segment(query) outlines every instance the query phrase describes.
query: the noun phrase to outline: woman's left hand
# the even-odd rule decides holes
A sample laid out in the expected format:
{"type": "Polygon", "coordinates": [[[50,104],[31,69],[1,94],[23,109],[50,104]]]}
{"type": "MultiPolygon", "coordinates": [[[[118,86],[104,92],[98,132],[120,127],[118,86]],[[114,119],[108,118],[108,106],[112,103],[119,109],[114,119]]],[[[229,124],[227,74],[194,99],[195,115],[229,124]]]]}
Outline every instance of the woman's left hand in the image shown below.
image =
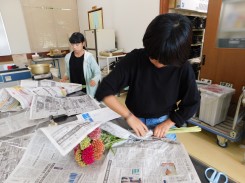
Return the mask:
{"type": "Polygon", "coordinates": [[[90,86],[92,86],[92,87],[96,85],[96,81],[92,80],[90,82],[90,86]]]}
{"type": "Polygon", "coordinates": [[[158,125],[154,128],[154,134],[152,134],[156,137],[161,138],[165,137],[166,134],[171,127],[175,125],[175,123],[169,119],[167,119],[167,120],[158,125]]]}

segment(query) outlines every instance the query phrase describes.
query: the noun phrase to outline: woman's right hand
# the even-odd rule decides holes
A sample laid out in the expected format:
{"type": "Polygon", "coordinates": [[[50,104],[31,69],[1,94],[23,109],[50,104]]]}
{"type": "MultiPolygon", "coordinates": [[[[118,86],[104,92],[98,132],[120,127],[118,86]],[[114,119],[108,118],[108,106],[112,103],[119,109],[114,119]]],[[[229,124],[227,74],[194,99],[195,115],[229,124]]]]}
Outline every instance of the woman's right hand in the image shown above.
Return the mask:
{"type": "Polygon", "coordinates": [[[137,136],[145,136],[148,131],[148,129],[146,125],[138,118],[132,114],[131,116],[126,119],[128,120],[126,120],[129,126],[133,129],[137,136]]]}
{"type": "Polygon", "coordinates": [[[68,79],[67,75],[66,77],[65,75],[61,80],[60,78],[60,82],[66,82],[68,79]]]}

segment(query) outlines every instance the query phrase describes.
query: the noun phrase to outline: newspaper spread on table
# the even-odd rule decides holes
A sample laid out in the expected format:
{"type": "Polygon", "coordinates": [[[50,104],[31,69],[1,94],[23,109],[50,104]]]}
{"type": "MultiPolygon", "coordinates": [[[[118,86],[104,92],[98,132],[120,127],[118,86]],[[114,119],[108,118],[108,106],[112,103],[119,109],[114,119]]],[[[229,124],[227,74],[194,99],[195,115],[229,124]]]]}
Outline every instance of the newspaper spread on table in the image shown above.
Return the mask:
{"type": "Polygon", "coordinates": [[[103,164],[102,172],[100,172],[99,182],[108,183],[124,183],[128,182],[147,183],[179,183],[177,182],[186,183],[199,183],[201,182],[192,163],[188,154],[183,145],[179,143],[171,143],[155,140],[157,141],[141,141],[130,143],[125,143],[120,146],[115,148],[113,152],[111,151],[107,154],[106,158],[103,164]]]}
{"type": "MultiPolygon", "coordinates": [[[[72,122],[67,123],[57,126],[48,127],[44,128],[41,128],[42,131],[49,139],[58,150],[64,156],[72,150],[78,144],[90,133],[103,124],[112,123],[107,121],[115,119],[121,116],[119,116],[119,115],[107,107],[106,107],[102,109],[104,110],[99,109],[86,113],[82,113],[87,115],[92,114],[98,114],[96,115],[91,115],[91,116],[100,118],[100,121],[83,121],[79,119],[72,122]]],[[[120,133],[120,129],[116,132],[116,130],[113,131],[116,133],[120,133]]],[[[112,129],[111,127],[110,130],[112,129]]]]}
{"type": "Polygon", "coordinates": [[[101,129],[110,133],[113,135],[118,137],[122,139],[139,140],[144,140],[150,138],[153,134],[153,133],[150,129],[146,134],[146,135],[142,137],[138,136],[133,132],[131,130],[127,130],[116,124],[110,121],[108,121],[108,122],[101,125],[100,127],[101,129]]]}
{"type": "Polygon", "coordinates": [[[14,87],[5,88],[10,95],[14,98],[20,102],[21,106],[23,109],[28,108],[31,106],[32,98],[33,96],[27,88],[24,88],[20,86],[12,86],[14,87]]]}
{"type": "Polygon", "coordinates": [[[173,143],[156,140],[145,140],[129,142],[117,147],[113,147],[113,152],[110,150],[105,159],[100,160],[91,165],[84,167],[79,167],[75,161],[73,152],[71,152],[65,156],[62,156],[47,137],[39,129],[32,139],[23,157],[18,165],[6,181],[6,183],[25,183],[30,182],[41,183],[55,183],[66,182],[89,183],[117,183],[136,182],[141,183],[166,182],[173,183],[177,182],[192,183],[201,183],[191,161],[183,145],[179,143],[173,143]]]}
{"type": "Polygon", "coordinates": [[[100,108],[97,102],[88,95],[84,95],[82,96],[74,97],[58,98],[46,96],[34,96],[32,102],[30,110],[30,119],[36,119],[45,118],[50,116],[54,116],[65,115],[70,116],[76,114],[78,114],[90,111],[100,108]]]}
{"type": "Polygon", "coordinates": [[[5,117],[1,118],[0,119],[0,137],[2,137],[10,134],[21,130],[25,128],[30,127],[32,126],[37,127],[41,124],[46,122],[50,120],[47,118],[35,120],[31,120],[29,119],[30,115],[30,111],[28,109],[27,111],[23,111],[13,114],[11,114],[5,117]]]}
{"type": "MultiPolygon", "coordinates": [[[[33,97],[34,96],[38,95],[39,96],[54,97],[61,98],[66,97],[68,93],[69,94],[79,91],[81,91],[83,85],[79,84],[69,83],[65,83],[57,82],[49,80],[42,80],[38,81],[30,80],[21,80],[20,85],[21,86],[15,86],[2,89],[0,89],[0,112],[13,111],[18,111],[23,109],[30,108],[32,103],[33,97]]],[[[79,112],[77,113],[72,113],[74,114],[78,114],[79,112]]]]}
{"type": "Polygon", "coordinates": [[[53,126],[44,128],[41,128],[42,132],[46,135],[53,145],[57,148],[60,153],[64,156],[68,153],[78,144],[90,133],[102,124],[104,122],[95,122],[91,123],[87,122],[76,121],[68,123],[57,126],[53,126]]]}
{"type": "Polygon", "coordinates": [[[17,166],[12,173],[5,182],[6,183],[50,183],[77,182],[98,183],[98,176],[101,171],[103,160],[97,161],[93,164],[89,166],[82,168],[78,166],[74,159],[74,154],[75,153],[71,152],[65,156],[62,156],[59,151],[55,148],[48,138],[39,129],[34,135],[30,143],[21,160],[17,166]]]}
{"type": "Polygon", "coordinates": [[[20,86],[25,87],[64,87],[62,88],[66,89],[67,93],[68,94],[78,91],[82,90],[82,86],[81,84],[69,83],[58,82],[50,80],[42,80],[38,81],[30,80],[21,80],[20,85],[20,86]]]}
{"type": "Polygon", "coordinates": [[[22,157],[30,141],[33,134],[28,134],[30,135],[26,135],[15,138],[10,140],[2,141],[0,139],[0,176],[0,183],[3,183],[12,172],[18,164],[22,157]]]}
{"type": "Polygon", "coordinates": [[[77,119],[84,122],[88,122],[103,121],[101,122],[108,121],[121,117],[121,116],[109,108],[107,107],[103,107],[105,108],[102,108],[87,112],[77,115],[77,119]]]}
{"type": "Polygon", "coordinates": [[[14,98],[8,93],[6,89],[2,88],[4,89],[0,89],[0,112],[13,111],[18,111],[22,109],[19,104],[20,104],[19,101],[14,98]]]}
{"type": "MultiPolygon", "coordinates": [[[[157,140],[150,137],[152,133],[145,137],[138,137],[130,131],[122,128],[109,121],[114,117],[119,117],[116,115],[109,115],[111,111],[98,109],[96,113],[92,107],[83,113],[94,119],[99,119],[102,113],[108,112],[101,121],[89,122],[77,120],[57,126],[52,126],[36,130],[23,156],[18,165],[14,164],[12,168],[8,172],[6,183],[28,183],[32,182],[39,183],[63,182],[96,183],[117,183],[136,182],[140,183],[165,182],[170,182],[201,183],[192,163],[183,145],[178,142],[167,140],[157,140]],[[73,149],[80,141],[97,127],[98,127],[114,135],[124,139],[123,143],[114,144],[113,149],[100,160],[91,165],[84,167],[78,166],[75,160],[73,149]],[[16,168],[12,171],[14,165],[16,168]]],[[[70,109],[74,112],[73,108],[82,107],[73,103],[78,100],[87,101],[89,96],[85,95],[85,97],[71,97],[74,99],[68,108],[64,107],[66,109],[70,109]]],[[[81,105],[87,110],[88,104],[81,105]]],[[[43,103],[44,106],[50,105],[50,103],[43,103]]],[[[66,102],[62,104],[65,106],[69,104],[66,102]]],[[[52,104],[57,106],[57,103],[52,104]]]]}
{"type": "Polygon", "coordinates": [[[59,98],[64,97],[68,94],[67,93],[65,89],[61,87],[36,87],[34,88],[28,88],[29,91],[34,95],[42,96],[46,96],[59,97],[59,98]]]}

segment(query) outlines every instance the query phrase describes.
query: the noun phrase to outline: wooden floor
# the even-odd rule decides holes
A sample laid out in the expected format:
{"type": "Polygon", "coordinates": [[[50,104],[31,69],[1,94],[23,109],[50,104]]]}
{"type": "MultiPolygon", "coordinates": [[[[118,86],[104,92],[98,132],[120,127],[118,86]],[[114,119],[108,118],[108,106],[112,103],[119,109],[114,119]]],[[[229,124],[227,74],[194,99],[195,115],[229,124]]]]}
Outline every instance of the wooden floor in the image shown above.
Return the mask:
{"type": "MultiPolygon", "coordinates": [[[[245,166],[244,162],[245,158],[245,145],[241,145],[241,142],[228,142],[228,147],[224,148],[219,147],[216,143],[216,135],[206,131],[201,131],[203,132],[193,133],[177,134],[177,140],[183,143],[189,154],[196,158],[207,165],[215,168],[220,171],[225,172],[230,178],[236,182],[241,183],[245,183],[245,166]]],[[[121,94],[118,98],[120,102],[124,104],[126,94],[121,94]]]]}

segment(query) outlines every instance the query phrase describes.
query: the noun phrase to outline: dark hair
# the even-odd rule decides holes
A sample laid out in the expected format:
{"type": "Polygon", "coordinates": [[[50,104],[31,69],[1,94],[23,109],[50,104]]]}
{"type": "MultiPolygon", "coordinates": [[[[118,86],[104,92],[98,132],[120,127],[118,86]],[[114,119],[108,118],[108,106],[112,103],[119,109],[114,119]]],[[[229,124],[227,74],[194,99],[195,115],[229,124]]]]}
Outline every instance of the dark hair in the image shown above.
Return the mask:
{"type": "Polygon", "coordinates": [[[158,60],[161,63],[165,65],[171,65],[180,66],[186,62],[189,56],[190,49],[192,36],[192,25],[189,19],[183,15],[178,14],[174,13],[168,13],[166,14],[161,14],[154,18],[148,26],[144,35],[143,40],[143,44],[147,53],[150,58],[158,60]]]}
{"type": "Polygon", "coordinates": [[[69,39],[69,42],[72,44],[80,43],[85,41],[85,38],[82,33],[78,32],[74,32],[69,39]]]}

